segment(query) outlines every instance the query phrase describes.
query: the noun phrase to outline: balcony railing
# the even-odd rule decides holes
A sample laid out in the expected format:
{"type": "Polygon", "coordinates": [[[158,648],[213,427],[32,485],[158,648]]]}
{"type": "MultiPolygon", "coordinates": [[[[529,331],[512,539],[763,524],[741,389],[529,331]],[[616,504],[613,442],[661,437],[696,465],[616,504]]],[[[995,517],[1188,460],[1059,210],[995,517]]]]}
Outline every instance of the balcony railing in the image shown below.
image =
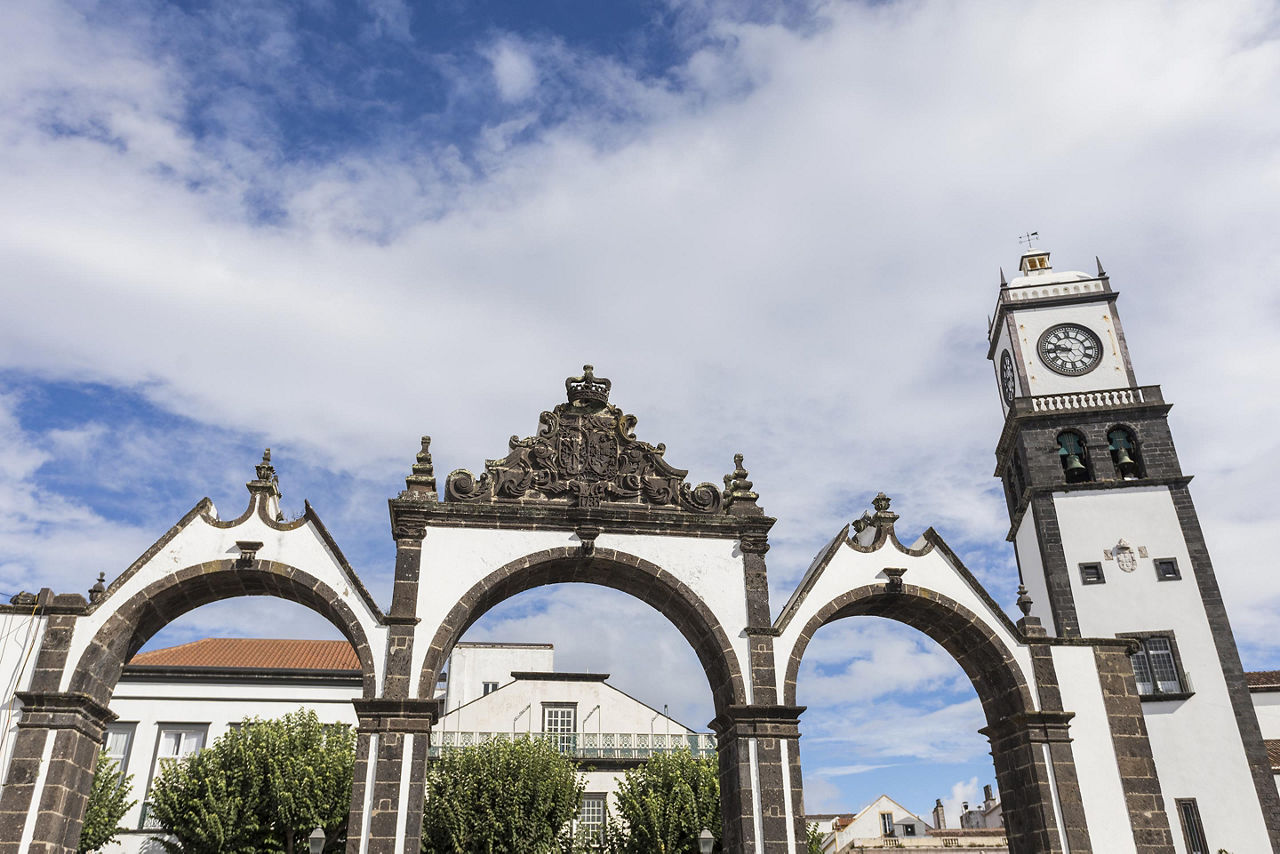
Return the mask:
{"type": "Polygon", "coordinates": [[[474,745],[492,739],[509,741],[527,737],[548,742],[561,752],[575,759],[590,760],[644,760],[655,754],[686,750],[690,751],[696,756],[710,756],[716,753],[716,737],[711,733],[671,734],[587,732],[583,733],[525,733],[437,730],[432,732],[429,753],[432,757],[439,756],[441,751],[474,745]]]}
{"type": "Polygon", "coordinates": [[[1094,410],[1116,408],[1144,404],[1163,404],[1163,397],[1159,386],[1141,386],[1141,387],[1046,395],[1019,398],[1014,401],[1015,411],[1019,414],[1080,410],[1094,410]]]}

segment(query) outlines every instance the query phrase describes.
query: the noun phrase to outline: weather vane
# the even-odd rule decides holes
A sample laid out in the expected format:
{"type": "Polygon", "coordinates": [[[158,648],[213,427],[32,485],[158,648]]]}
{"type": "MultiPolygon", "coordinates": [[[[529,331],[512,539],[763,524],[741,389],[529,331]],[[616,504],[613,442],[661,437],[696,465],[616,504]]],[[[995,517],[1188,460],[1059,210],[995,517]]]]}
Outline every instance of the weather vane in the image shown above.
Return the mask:
{"type": "Polygon", "coordinates": [[[1019,237],[1019,241],[1025,244],[1029,251],[1032,247],[1033,242],[1039,238],[1038,231],[1033,231],[1019,237]]]}

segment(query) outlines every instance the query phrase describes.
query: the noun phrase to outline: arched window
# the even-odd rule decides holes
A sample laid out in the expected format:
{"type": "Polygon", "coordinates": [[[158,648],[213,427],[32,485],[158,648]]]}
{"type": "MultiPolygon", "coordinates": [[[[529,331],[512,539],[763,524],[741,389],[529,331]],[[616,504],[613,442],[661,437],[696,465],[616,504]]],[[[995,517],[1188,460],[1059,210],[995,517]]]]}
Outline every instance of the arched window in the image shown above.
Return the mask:
{"type": "Polygon", "coordinates": [[[1081,435],[1073,431],[1065,431],[1057,436],[1058,450],[1061,463],[1067,483],[1078,483],[1094,480],[1084,440],[1081,435]]]}
{"type": "Polygon", "coordinates": [[[1133,433],[1125,427],[1115,427],[1108,432],[1108,439],[1110,454],[1118,476],[1126,480],[1142,478],[1143,470],[1140,453],[1133,433]]]}

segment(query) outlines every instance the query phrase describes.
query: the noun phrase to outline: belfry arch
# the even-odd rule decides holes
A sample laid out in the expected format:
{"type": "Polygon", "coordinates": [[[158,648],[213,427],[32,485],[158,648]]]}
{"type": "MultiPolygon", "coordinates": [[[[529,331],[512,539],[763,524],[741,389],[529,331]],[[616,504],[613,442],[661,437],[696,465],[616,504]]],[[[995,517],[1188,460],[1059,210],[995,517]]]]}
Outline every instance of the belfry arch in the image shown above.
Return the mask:
{"type": "Polygon", "coordinates": [[[1014,852],[1171,854],[1168,829],[1129,659],[1130,640],[1050,637],[1032,616],[1012,622],[932,529],[910,548],[898,542],[888,499],[827,543],[776,620],[771,615],[766,561],[771,527],[739,454],[721,487],[691,483],[665,457],[665,447],[636,438],[637,419],[609,402],[611,384],[586,368],[566,381],[566,401],[541,414],[534,436],[511,439],[504,456],[486,461],[480,474],[459,468],[438,489],[427,436],[402,490],[388,502],[396,555],[390,607],[380,610],[310,507],[293,523],[281,519],[276,475],[267,456],[249,485],[250,507],[236,520],[220,521],[206,498],[109,586],[95,586],[90,595],[21,594],[7,609],[38,621],[40,640],[33,671],[20,692],[19,736],[0,797],[0,852],[73,852],[114,682],[126,660],[161,627],[196,606],[237,596],[262,594],[296,601],[329,618],[356,650],[364,676],[360,698],[352,699],[359,727],[347,840],[350,854],[416,854],[420,842],[425,772],[440,701],[432,697],[437,675],[463,632],[493,606],[523,591],[549,584],[579,582],[611,587],[647,603],[673,623],[696,652],[712,691],[720,771],[723,849],[734,854],[800,854],[805,837],[796,677],[809,639],[824,624],[863,613],[892,618],[929,634],[960,662],[982,700],[1014,852]]]}

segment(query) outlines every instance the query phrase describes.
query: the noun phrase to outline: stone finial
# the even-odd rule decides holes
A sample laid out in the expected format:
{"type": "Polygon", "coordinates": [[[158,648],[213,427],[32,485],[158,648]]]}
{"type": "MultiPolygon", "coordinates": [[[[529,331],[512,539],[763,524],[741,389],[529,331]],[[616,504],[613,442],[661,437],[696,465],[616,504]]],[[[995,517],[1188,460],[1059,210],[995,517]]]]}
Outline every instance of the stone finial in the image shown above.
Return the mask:
{"type": "Polygon", "coordinates": [[[417,455],[411,471],[411,475],[406,478],[406,490],[415,497],[433,500],[437,498],[437,489],[430,449],[431,436],[422,436],[420,450],[417,455]]]}
{"type": "Polygon", "coordinates": [[[1024,585],[1020,584],[1017,589],[1018,595],[1016,602],[1017,606],[1024,616],[1030,616],[1030,612],[1033,604],[1033,601],[1024,585]]]}
{"type": "Polygon", "coordinates": [[[890,510],[891,499],[884,492],[879,492],[873,500],[872,504],[876,511],[872,518],[872,523],[880,530],[885,533],[892,532],[895,523],[900,516],[890,510]]]}
{"type": "Polygon", "coordinates": [[[255,466],[256,475],[256,479],[263,482],[276,482],[277,478],[275,470],[271,463],[271,452],[270,448],[266,448],[263,454],[262,461],[255,466]]]}
{"type": "Polygon", "coordinates": [[[759,497],[758,493],[752,491],[753,485],[752,481],[748,479],[748,471],[743,467],[744,455],[738,452],[734,457],[735,470],[725,477],[725,506],[727,511],[732,513],[754,512],[759,510],[757,503],[759,497]]]}
{"type": "Polygon", "coordinates": [[[1104,269],[1102,264],[1101,264],[1099,256],[1095,256],[1095,260],[1097,268],[1097,277],[1101,279],[1102,278],[1106,278],[1107,274],[1104,269]]]}
{"type": "Polygon", "coordinates": [[[1008,284],[1005,273],[1002,267],[1000,267],[1000,288],[1007,288],[1008,284]]]}
{"type": "Polygon", "coordinates": [[[94,603],[99,601],[104,597],[106,592],[105,579],[105,572],[100,572],[96,582],[89,590],[89,602],[94,603]]]}

